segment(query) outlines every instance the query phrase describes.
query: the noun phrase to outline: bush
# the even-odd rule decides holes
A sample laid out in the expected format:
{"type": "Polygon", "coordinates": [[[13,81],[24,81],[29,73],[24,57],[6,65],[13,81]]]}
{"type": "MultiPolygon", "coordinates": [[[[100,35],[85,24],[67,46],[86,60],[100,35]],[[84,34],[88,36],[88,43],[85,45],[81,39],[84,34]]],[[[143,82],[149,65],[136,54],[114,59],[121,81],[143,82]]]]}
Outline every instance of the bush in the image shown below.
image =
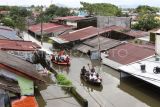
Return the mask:
{"type": "Polygon", "coordinates": [[[58,84],[62,85],[71,86],[72,84],[72,82],[66,78],[63,74],[59,74],[56,76],[58,83],[58,84]]]}

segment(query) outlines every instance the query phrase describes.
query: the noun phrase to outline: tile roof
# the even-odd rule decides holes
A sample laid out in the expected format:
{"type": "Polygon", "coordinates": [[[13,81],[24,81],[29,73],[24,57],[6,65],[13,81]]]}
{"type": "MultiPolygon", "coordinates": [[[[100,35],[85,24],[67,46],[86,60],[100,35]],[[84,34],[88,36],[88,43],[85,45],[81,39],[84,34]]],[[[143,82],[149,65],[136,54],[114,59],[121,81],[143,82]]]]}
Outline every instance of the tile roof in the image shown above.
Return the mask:
{"type": "Polygon", "coordinates": [[[35,43],[30,41],[16,40],[1,39],[0,40],[0,50],[9,50],[24,51],[33,51],[37,49],[42,48],[40,46],[35,43]]]}
{"type": "Polygon", "coordinates": [[[35,79],[40,81],[44,81],[43,77],[36,71],[36,67],[32,64],[28,62],[13,55],[7,53],[3,51],[0,51],[0,68],[2,68],[14,73],[16,73],[18,75],[28,77],[34,80],[35,80],[35,79]]]}
{"type": "Polygon", "coordinates": [[[152,48],[146,46],[145,48],[143,45],[137,45],[129,43],[125,43],[123,44],[122,44],[116,47],[111,49],[108,51],[109,55],[109,57],[108,58],[121,64],[128,64],[136,61],[141,60],[148,57],[153,55],[155,54],[155,50],[152,48]]]}
{"type": "MultiPolygon", "coordinates": [[[[66,30],[74,28],[72,27],[74,26],[64,25],[53,23],[44,23],[42,24],[43,28],[43,34],[48,34],[54,32],[62,31],[66,30]]],[[[29,27],[29,31],[31,31],[37,34],[40,34],[41,32],[41,24],[35,24],[37,25],[32,25],[29,27]]]]}
{"type": "Polygon", "coordinates": [[[70,33],[59,36],[59,38],[61,38],[63,40],[71,42],[72,41],[80,40],[84,40],[95,36],[99,34],[97,33],[101,34],[105,32],[105,30],[91,26],[78,30],[71,32],[70,33]]]}
{"type": "Polygon", "coordinates": [[[65,17],[58,17],[53,19],[56,20],[60,20],[73,21],[77,21],[81,20],[86,19],[86,17],[76,16],[67,16],[65,17]]]}

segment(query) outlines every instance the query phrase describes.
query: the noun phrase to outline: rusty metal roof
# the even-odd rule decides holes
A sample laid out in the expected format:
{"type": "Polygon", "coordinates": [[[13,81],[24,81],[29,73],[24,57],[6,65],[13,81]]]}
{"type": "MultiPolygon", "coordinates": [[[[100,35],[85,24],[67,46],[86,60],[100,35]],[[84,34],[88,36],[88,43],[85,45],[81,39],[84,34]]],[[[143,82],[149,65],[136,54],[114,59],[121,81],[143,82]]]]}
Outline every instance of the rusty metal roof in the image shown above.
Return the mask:
{"type": "Polygon", "coordinates": [[[104,29],[107,31],[114,31],[112,30],[117,31],[123,31],[121,32],[126,31],[130,31],[130,28],[120,26],[116,26],[114,25],[112,26],[111,26],[103,28],[104,29]]]}
{"type": "Polygon", "coordinates": [[[149,36],[149,33],[144,31],[140,31],[132,30],[125,33],[126,34],[133,37],[138,38],[146,36],[149,36]]]}
{"type": "Polygon", "coordinates": [[[30,41],[16,40],[1,39],[0,40],[0,50],[8,50],[23,51],[33,51],[37,49],[42,48],[40,46],[35,43],[30,41]]]}
{"type": "MultiPolygon", "coordinates": [[[[62,31],[70,29],[74,28],[72,27],[74,26],[65,25],[54,23],[44,23],[42,24],[43,28],[42,27],[43,31],[43,34],[47,34],[55,32],[62,31]]],[[[29,27],[29,31],[33,32],[39,35],[41,32],[41,24],[35,24],[37,25],[32,25],[29,27]]]]}
{"type": "Polygon", "coordinates": [[[43,77],[36,71],[36,67],[32,64],[28,62],[13,55],[6,53],[8,52],[0,51],[0,67],[4,69],[6,69],[11,72],[16,73],[18,75],[19,75],[31,78],[31,79],[35,80],[35,79],[40,81],[44,81],[43,77]]]}
{"type": "Polygon", "coordinates": [[[100,36],[99,38],[97,37],[89,39],[85,41],[81,44],[73,48],[76,49],[84,53],[87,53],[89,49],[90,51],[94,50],[98,50],[100,45],[100,49],[101,51],[110,49],[111,48],[112,48],[121,44],[121,42],[117,40],[111,39],[104,37],[100,36]]]}
{"type": "Polygon", "coordinates": [[[62,35],[57,38],[59,38],[63,40],[71,42],[72,41],[81,40],[79,41],[83,40],[93,37],[99,34],[101,34],[105,32],[105,30],[91,26],[78,30],[74,31],[67,34],[62,35]]]}
{"type": "Polygon", "coordinates": [[[108,51],[109,55],[108,58],[121,64],[128,64],[136,61],[141,60],[148,57],[153,55],[155,54],[155,50],[152,48],[146,46],[133,44],[131,43],[125,43],[123,44],[122,44],[116,47],[111,49],[108,51]]]}

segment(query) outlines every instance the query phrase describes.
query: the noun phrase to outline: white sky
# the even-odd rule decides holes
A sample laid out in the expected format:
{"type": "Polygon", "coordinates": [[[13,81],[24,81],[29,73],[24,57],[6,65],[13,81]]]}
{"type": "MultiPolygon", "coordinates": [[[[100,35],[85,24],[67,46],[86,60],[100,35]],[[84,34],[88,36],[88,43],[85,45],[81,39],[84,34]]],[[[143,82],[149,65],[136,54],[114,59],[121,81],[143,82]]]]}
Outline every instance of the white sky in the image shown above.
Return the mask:
{"type": "Polygon", "coordinates": [[[100,3],[104,2],[106,3],[110,3],[120,6],[128,6],[126,7],[141,5],[139,4],[144,5],[142,4],[153,6],[160,6],[160,0],[0,0],[0,5],[21,5],[26,6],[34,4],[35,5],[45,5],[47,6],[51,4],[51,3],[60,4],[70,7],[80,7],[80,1],[86,1],[84,2],[94,3],[98,2],[100,3]]]}

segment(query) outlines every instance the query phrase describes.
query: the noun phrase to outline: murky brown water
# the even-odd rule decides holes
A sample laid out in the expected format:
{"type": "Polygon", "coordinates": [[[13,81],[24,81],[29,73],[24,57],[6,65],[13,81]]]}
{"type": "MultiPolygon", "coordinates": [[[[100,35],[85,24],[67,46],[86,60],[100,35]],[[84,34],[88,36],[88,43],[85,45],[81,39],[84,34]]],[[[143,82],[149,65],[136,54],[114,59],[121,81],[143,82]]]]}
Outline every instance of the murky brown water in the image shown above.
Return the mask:
{"type": "Polygon", "coordinates": [[[160,105],[160,92],[157,92],[158,88],[152,86],[134,78],[130,77],[131,78],[121,79],[120,81],[120,73],[104,65],[102,65],[97,61],[90,61],[89,58],[72,56],[71,62],[71,66],[70,67],[60,66],[54,65],[57,71],[61,72],[67,75],[73,82],[73,83],[77,89],[89,102],[89,107],[149,107],[147,106],[155,107],[159,107],[160,105]],[[95,66],[96,66],[96,70],[99,72],[103,79],[103,87],[98,88],[87,84],[83,81],[80,78],[80,70],[83,66],[88,64],[89,63],[95,66]]]}

